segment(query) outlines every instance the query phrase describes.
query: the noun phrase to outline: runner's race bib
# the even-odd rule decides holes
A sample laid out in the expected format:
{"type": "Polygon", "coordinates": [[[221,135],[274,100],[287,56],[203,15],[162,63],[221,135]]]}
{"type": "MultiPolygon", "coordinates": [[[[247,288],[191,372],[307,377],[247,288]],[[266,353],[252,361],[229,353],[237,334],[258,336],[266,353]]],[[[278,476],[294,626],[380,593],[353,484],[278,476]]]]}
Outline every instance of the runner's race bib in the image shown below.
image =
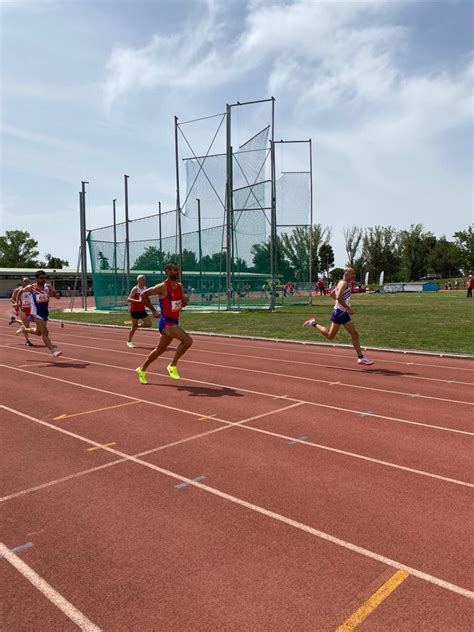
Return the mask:
{"type": "Polygon", "coordinates": [[[36,297],[36,303],[47,303],[49,300],[49,295],[45,293],[41,294],[37,294],[36,297]]]}
{"type": "Polygon", "coordinates": [[[181,311],[182,309],[182,300],[177,300],[175,301],[171,301],[171,307],[172,311],[181,311]]]}

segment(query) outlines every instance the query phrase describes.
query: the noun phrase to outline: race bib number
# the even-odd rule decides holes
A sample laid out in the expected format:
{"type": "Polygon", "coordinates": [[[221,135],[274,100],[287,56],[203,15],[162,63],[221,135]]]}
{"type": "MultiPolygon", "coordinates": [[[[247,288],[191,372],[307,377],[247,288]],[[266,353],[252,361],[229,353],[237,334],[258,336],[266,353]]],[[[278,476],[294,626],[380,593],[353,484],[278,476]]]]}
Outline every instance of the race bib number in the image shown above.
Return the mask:
{"type": "Polygon", "coordinates": [[[174,300],[176,301],[171,301],[171,307],[172,311],[181,311],[182,309],[182,300],[174,300]]]}
{"type": "Polygon", "coordinates": [[[49,295],[45,293],[41,294],[37,294],[36,297],[36,302],[39,303],[47,303],[49,300],[49,295]]]}

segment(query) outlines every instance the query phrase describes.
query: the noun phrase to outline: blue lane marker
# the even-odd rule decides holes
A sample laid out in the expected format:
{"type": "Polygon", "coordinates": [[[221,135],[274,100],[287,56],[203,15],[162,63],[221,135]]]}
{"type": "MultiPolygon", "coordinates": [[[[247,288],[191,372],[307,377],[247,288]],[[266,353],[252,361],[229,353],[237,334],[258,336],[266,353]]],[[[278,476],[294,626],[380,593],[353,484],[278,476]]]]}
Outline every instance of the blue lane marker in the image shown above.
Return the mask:
{"type": "Polygon", "coordinates": [[[294,440],[290,440],[288,441],[288,445],[292,445],[295,444],[299,441],[305,441],[309,439],[309,437],[307,436],[301,436],[299,437],[298,437],[294,440]]]}
{"type": "MultiPolygon", "coordinates": [[[[29,548],[31,548],[33,545],[32,541],[12,548],[9,549],[14,553],[17,553],[29,548]]],[[[1,556],[0,554],[0,559],[3,558],[2,554],[1,556]]]]}
{"type": "Polygon", "coordinates": [[[373,411],[365,411],[367,412],[360,413],[359,416],[363,417],[370,416],[373,414],[373,411]]]}
{"type": "MultiPolygon", "coordinates": [[[[178,490],[179,489],[189,486],[189,483],[185,482],[180,483],[175,486],[178,490]]],[[[194,478],[191,480],[198,482],[206,479],[206,477],[204,476],[199,476],[194,478]]]]}

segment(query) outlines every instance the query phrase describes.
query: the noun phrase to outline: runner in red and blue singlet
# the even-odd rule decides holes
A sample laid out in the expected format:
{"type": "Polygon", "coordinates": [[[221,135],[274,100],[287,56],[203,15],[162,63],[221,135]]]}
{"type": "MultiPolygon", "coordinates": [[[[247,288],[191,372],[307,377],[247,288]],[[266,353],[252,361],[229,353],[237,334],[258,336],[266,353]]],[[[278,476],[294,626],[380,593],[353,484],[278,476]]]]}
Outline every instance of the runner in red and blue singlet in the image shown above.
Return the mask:
{"type": "Polygon", "coordinates": [[[146,371],[149,365],[162,355],[174,338],[180,342],[176,350],[173,360],[167,367],[169,375],[174,379],[180,379],[177,367],[178,360],[192,345],[192,339],[179,325],[180,312],[188,304],[189,300],[185,294],[182,284],[178,282],[180,272],[178,267],[175,263],[171,262],[166,265],[165,270],[167,277],[165,281],[141,293],[141,299],[152,312],[156,319],[160,315],[159,326],[161,337],[159,344],[149,355],[144,364],[136,369],[140,383],[147,384],[146,371]],[[150,301],[149,297],[159,295],[161,316],[156,310],[150,301]]]}

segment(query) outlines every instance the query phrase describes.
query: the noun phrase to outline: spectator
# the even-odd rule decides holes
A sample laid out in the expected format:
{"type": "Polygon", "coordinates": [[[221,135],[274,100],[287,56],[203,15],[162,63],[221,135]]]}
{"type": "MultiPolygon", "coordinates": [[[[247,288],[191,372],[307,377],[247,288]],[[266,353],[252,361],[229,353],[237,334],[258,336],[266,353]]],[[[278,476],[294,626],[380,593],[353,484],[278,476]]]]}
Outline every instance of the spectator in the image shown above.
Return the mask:
{"type": "Polygon", "coordinates": [[[324,281],[323,279],[319,279],[317,283],[317,287],[319,291],[320,296],[324,296],[325,294],[325,286],[324,281]]]}
{"type": "Polygon", "coordinates": [[[473,298],[472,297],[472,291],[474,287],[474,277],[471,275],[469,275],[466,286],[467,288],[467,297],[473,298]]]}

